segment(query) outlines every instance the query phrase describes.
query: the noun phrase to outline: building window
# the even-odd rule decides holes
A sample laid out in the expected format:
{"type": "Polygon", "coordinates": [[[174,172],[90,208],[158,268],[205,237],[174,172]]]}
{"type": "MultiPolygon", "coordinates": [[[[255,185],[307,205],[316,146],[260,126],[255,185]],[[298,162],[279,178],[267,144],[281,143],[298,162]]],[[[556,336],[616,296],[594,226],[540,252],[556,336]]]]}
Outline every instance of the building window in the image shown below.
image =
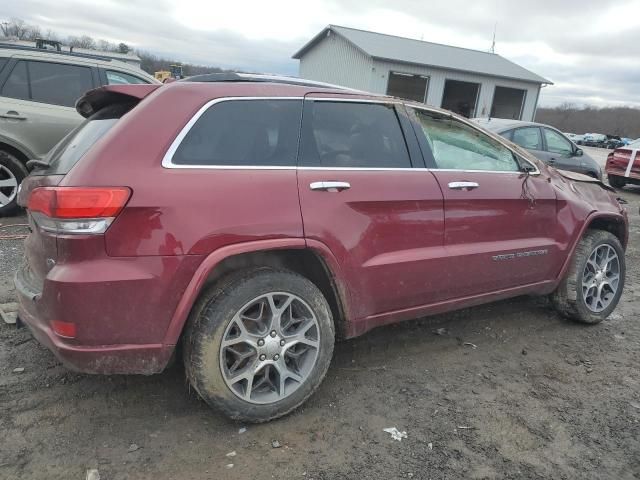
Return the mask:
{"type": "Polygon", "coordinates": [[[390,72],[389,75],[387,90],[387,95],[397,97],[408,100],[412,100],[425,103],[427,94],[429,79],[429,77],[398,72],[390,72]]]}

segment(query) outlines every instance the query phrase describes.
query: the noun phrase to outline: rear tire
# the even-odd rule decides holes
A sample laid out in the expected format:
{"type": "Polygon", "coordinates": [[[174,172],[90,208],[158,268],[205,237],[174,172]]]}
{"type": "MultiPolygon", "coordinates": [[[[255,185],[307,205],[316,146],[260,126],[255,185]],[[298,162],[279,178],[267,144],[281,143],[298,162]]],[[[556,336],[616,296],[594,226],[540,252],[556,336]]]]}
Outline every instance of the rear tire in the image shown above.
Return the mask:
{"type": "Polygon", "coordinates": [[[14,154],[4,150],[0,150],[0,217],[12,215],[18,211],[19,207],[17,203],[17,191],[20,184],[28,174],[26,167],[14,154]]]}
{"type": "Polygon", "coordinates": [[[612,313],[619,301],[624,287],[626,267],[623,247],[618,238],[609,232],[600,230],[589,230],[580,241],[572,258],[568,273],[551,297],[553,304],[560,313],[571,319],[582,323],[591,324],[599,323],[612,313]]]}
{"type": "Polygon", "coordinates": [[[614,188],[619,189],[623,188],[626,184],[626,180],[622,177],[612,175],[608,175],[608,180],[610,185],[614,188]]]}
{"type": "Polygon", "coordinates": [[[258,268],[234,273],[222,279],[203,293],[193,309],[188,322],[184,344],[184,359],[186,374],[191,385],[208,404],[233,419],[257,423],[265,422],[286,415],[307,400],[322,382],[332,358],[334,343],[334,324],[328,303],[317,287],[306,278],[292,272],[267,268],[258,268]]]}

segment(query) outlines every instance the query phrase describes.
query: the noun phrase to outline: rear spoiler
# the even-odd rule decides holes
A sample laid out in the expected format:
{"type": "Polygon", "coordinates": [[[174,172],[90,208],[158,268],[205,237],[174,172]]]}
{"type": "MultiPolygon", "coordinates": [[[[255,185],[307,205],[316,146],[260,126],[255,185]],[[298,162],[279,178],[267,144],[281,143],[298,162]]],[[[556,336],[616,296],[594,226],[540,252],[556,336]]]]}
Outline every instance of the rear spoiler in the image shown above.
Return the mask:
{"type": "Polygon", "coordinates": [[[75,107],[78,113],[86,118],[108,105],[127,102],[137,103],[151,93],[162,86],[162,84],[131,84],[129,85],[115,85],[105,86],[88,91],[80,98],[76,102],[75,107]]]}

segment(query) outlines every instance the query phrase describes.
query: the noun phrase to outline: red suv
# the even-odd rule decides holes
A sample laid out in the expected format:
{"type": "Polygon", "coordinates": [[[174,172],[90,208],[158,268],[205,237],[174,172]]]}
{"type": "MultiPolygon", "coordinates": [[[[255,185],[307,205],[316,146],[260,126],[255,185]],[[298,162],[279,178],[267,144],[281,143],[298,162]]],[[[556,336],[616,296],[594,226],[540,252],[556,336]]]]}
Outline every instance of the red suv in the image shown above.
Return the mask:
{"type": "Polygon", "coordinates": [[[514,145],[449,112],[398,99],[291,80],[253,76],[205,76],[166,85],[107,86],[88,92],[76,105],[86,121],[55,148],[23,184],[18,200],[27,208],[32,231],[26,242],[26,264],[16,275],[21,321],[70,368],[89,373],[158,373],[165,368],[180,344],[189,382],[207,402],[233,418],[261,422],[286,414],[307,399],[322,381],[330,362],[335,338],[352,338],[378,326],[524,294],[551,295],[562,314],[586,323],[598,323],[613,311],[623,292],[628,225],[625,211],[600,181],[548,167],[514,145]]]}

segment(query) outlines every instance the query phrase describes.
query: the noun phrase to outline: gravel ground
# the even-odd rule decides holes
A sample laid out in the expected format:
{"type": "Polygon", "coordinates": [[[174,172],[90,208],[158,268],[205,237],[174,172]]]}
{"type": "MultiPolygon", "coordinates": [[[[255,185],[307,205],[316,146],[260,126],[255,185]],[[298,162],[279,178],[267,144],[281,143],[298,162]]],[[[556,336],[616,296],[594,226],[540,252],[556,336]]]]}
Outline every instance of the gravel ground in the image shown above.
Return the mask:
{"type": "MultiPolygon", "coordinates": [[[[637,320],[640,309],[640,189],[626,189],[621,195],[628,200],[632,223],[628,259],[627,286],[620,306],[607,321],[589,328],[561,319],[542,298],[522,298],[378,329],[360,338],[340,343],[325,382],[304,408],[283,419],[263,425],[243,425],[232,422],[206,407],[187,387],[179,363],[159,376],[86,376],[68,372],[25,331],[0,324],[0,477],[4,479],[84,479],[88,468],[99,469],[101,479],[234,479],[239,478],[318,479],[435,479],[480,478],[640,479],[640,326],[637,320]],[[407,432],[407,438],[396,442],[382,429],[392,426],[407,432]]],[[[12,299],[10,278],[21,257],[21,242],[0,239],[0,300],[12,299]]]]}

